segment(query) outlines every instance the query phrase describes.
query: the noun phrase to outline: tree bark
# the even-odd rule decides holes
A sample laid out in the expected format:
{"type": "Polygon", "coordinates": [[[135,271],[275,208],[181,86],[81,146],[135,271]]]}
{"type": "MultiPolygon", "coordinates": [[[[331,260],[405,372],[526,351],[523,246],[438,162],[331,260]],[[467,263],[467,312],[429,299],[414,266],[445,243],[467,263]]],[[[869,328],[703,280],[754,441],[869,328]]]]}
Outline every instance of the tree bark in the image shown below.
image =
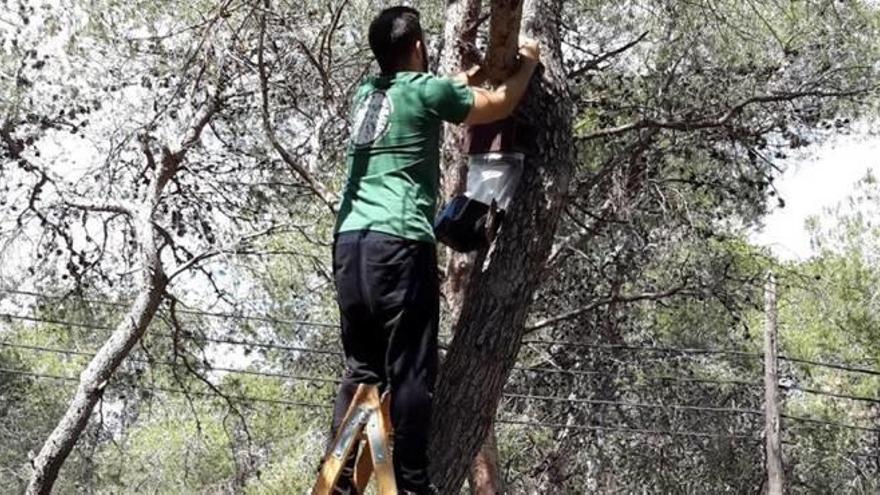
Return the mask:
{"type": "Polygon", "coordinates": [[[765,395],[764,399],[765,427],[765,441],[767,489],[767,495],[781,495],[784,491],[784,474],[782,462],[782,448],[780,430],[780,411],[778,365],[777,289],[775,276],[771,273],[768,277],[765,290],[765,330],[764,369],[765,395]]]}
{"type": "MultiPolygon", "coordinates": [[[[441,57],[440,70],[441,74],[455,74],[468,68],[472,52],[475,48],[476,32],[475,27],[478,21],[481,8],[481,0],[449,0],[446,10],[444,36],[444,49],[441,57]]],[[[456,194],[464,192],[466,186],[467,166],[467,159],[462,147],[464,131],[462,127],[447,125],[445,129],[442,149],[443,155],[442,193],[444,198],[451,198],[456,194]]],[[[448,254],[442,291],[452,321],[455,321],[461,305],[460,298],[463,293],[462,288],[471,264],[469,257],[447,249],[448,254]]]]}
{"type": "Polygon", "coordinates": [[[497,446],[497,441],[494,429],[490,429],[488,434],[474,461],[471,466],[468,481],[470,488],[470,493],[474,495],[500,495],[504,492],[502,480],[499,470],[499,456],[497,446]]]}
{"type": "MultiPolygon", "coordinates": [[[[460,0],[448,2],[446,9],[443,50],[439,66],[441,74],[454,74],[467,69],[479,61],[475,59],[477,26],[480,22],[481,0],[460,0]]],[[[450,198],[459,193],[463,192],[466,185],[467,165],[467,157],[462,148],[464,129],[460,126],[446,126],[443,143],[444,170],[443,177],[443,198],[450,198]]],[[[502,483],[499,475],[497,446],[494,440],[494,434],[490,436],[474,459],[471,467],[470,486],[471,493],[488,494],[503,493],[502,483]]],[[[442,291],[446,304],[448,313],[453,321],[460,312],[464,283],[473,265],[473,256],[459,254],[447,249],[448,254],[442,291]]]]}
{"type": "Polygon", "coordinates": [[[453,318],[454,335],[441,370],[435,397],[435,414],[432,427],[432,477],[443,493],[457,493],[467,475],[469,467],[490,431],[503,388],[521,345],[528,308],[551,248],[554,234],[564,203],[573,168],[572,107],[562,62],[559,28],[562,7],[561,0],[533,0],[523,6],[524,32],[542,43],[545,70],[532,86],[522,112],[524,123],[529,123],[531,140],[519,189],[499,234],[487,253],[481,255],[461,285],[460,310],[453,318]]]}
{"type": "Polygon", "coordinates": [[[496,85],[502,82],[515,69],[519,42],[519,36],[522,13],[522,0],[492,0],[491,5],[491,17],[489,35],[489,43],[487,55],[484,67],[489,81],[496,85]]]}

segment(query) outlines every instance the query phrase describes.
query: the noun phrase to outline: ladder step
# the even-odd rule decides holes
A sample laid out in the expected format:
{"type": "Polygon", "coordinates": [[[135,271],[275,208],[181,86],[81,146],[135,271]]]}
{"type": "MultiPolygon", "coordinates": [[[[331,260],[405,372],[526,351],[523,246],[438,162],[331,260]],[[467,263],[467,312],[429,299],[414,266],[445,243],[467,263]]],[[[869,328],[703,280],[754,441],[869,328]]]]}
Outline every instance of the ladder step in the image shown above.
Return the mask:
{"type": "Polygon", "coordinates": [[[356,439],[362,428],[368,423],[373,411],[365,407],[360,407],[357,411],[345,425],[343,429],[333,453],[335,457],[342,459],[349,450],[351,445],[356,439]]]}
{"type": "Polygon", "coordinates": [[[377,386],[360,384],[355,393],[329,455],[324,460],[319,477],[312,491],[312,495],[330,495],[342,472],[345,462],[352,453],[357,456],[353,481],[359,493],[363,493],[372,474],[376,475],[377,486],[379,495],[396,495],[397,491],[392,462],[392,440],[393,434],[390,418],[390,396],[386,393],[380,398],[377,386]]]}

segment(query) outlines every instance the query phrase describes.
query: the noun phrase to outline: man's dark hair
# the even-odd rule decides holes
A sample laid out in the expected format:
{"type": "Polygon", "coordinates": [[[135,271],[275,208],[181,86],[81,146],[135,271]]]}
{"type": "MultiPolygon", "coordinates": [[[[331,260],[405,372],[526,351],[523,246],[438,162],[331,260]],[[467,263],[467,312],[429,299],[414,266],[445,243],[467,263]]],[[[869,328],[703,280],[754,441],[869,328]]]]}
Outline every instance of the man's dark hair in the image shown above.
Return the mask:
{"type": "Polygon", "coordinates": [[[369,29],[369,44],[383,73],[391,73],[399,70],[407,58],[414,43],[419,39],[424,43],[422,30],[419,20],[420,14],[416,9],[404,6],[399,6],[383,9],[372,22],[369,29]]]}

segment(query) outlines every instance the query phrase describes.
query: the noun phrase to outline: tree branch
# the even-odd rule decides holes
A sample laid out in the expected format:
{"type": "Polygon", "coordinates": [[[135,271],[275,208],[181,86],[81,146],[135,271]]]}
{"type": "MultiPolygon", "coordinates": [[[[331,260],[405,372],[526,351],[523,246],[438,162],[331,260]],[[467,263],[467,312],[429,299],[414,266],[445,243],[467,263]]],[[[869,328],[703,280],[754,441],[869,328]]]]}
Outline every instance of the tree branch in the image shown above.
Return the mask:
{"type": "MultiPolygon", "coordinates": [[[[708,119],[688,121],[674,121],[650,119],[646,119],[614,127],[602,129],[579,136],[579,140],[586,141],[614,136],[641,129],[664,129],[686,131],[700,130],[725,126],[748,106],[755,104],[785,102],[807,97],[824,98],[847,97],[866,94],[877,89],[878,85],[873,87],[842,91],[833,91],[827,92],[819,91],[785,92],[751,97],[730,108],[722,115],[714,119],[708,119]]],[[[576,131],[584,126],[577,126],[576,131]]]]}
{"type": "Polygon", "coordinates": [[[63,200],[62,204],[68,207],[85,211],[100,212],[124,214],[130,217],[133,215],[131,207],[115,202],[95,202],[82,199],[77,199],[75,200],[63,200]]]}
{"type": "MultiPolygon", "coordinates": [[[[161,161],[155,175],[148,188],[149,194],[146,199],[151,206],[151,211],[159,202],[163,189],[178,170],[188,151],[198,143],[202,132],[221,106],[221,100],[219,95],[210,99],[206,108],[183,141],[180,148],[176,151],[171,151],[168,146],[163,146],[162,151],[161,161]]],[[[142,144],[148,163],[155,161],[147,144],[148,138],[143,137],[142,144]]]]}
{"type": "Polygon", "coordinates": [[[602,63],[609,59],[614,57],[628,50],[636,45],[646,38],[649,33],[648,30],[634,40],[618,48],[602,54],[595,58],[586,62],[583,66],[570,72],[567,77],[573,78],[577,77],[585,73],[598,67],[602,63]]]}
{"type": "Polygon", "coordinates": [[[679,286],[660,292],[647,292],[639,294],[626,296],[609,297],[593,301],[585,306],[562,314],[554,317],[544,319],[525,327],[527,334],[563,321],[572,319],[606,305],[617,303],[629,303],[643,301],[651,301],[663,299],[678,295],[697,295],[697,291],[689,290],[684,286],[679,286]]]}
{"type": "Polygon", "coordinates": [[[236,247],[211,249],[194,256],[189,260],[174,271],[168,277],[169,282],[175,277],[188,270],[199,263],[223,254],[253,254],[253,250],[248,248],[254,240],[275,233],[283,232],[285,228],[289,227],[296,228],[300,226],[287,223],[289,224],[273,225],[263,230],[246,235],[240,238],[236,247]]]}

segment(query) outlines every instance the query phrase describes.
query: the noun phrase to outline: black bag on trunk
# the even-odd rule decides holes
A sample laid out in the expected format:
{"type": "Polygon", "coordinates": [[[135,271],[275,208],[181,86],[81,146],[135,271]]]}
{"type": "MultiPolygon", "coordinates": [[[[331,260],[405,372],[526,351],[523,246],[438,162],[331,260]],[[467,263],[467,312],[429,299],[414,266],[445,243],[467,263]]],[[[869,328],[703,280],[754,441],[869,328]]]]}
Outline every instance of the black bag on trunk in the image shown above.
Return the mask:
{"type": "Polygon", "coordinates": [[[515,153],[488,153],[469,156],[467,191],[454,197],[443,207],[434,224],[435,235],[437,239],[458,252],[470,252],[488,246],[487,224],[492,203],[496,206],[495,219],[495,228],[499,225],[514,193],[522,171],[523,154],[515,153]]]}

